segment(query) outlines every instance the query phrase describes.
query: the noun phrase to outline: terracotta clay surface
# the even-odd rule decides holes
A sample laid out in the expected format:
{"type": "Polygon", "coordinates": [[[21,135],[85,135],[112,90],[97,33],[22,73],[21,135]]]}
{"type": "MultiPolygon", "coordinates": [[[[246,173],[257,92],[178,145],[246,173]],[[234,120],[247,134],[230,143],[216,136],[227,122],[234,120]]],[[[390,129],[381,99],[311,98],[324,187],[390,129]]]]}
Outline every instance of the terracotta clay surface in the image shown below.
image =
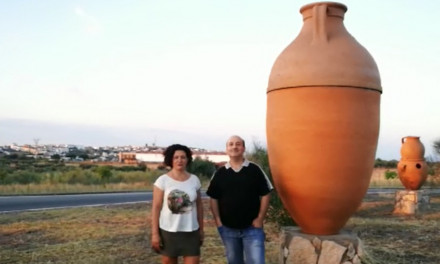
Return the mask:
{"type": "Polygon", "coordinates": [[[408,136],[402,138],[402,145],[400,150],[401,158],[401,159],[406,160],[424,160],[424,155],[425,151],[424,146],[420,141],[420,137],[414,136],[408,136]]]}
{"type": "Polygon", "coordinates": [[[301,8],[304,24],[299,35],[280,55],[274,63],[269,79],[267,99],[267,116],[266,123],[268,152],[271,171],[277,191],[285,207],[304,233],[323,235],[337,234],[360,204],[367,190],[373,168],[379,130],[381,85],[378,69],[371,55],[348,33],[343,24],[343,19],[346,8],[343,4],[329,2],[321,2],[308,5],[301,8]]]}
{"type": "Polygon", "coordinates": [[[296,87],[319,86],[343,86],[356,87],[381,91],[380,77],[376,63],[367,50],[352,37],[346,29],[343,23],[344,14],[346,9],[345,5],[331,2],[324,2],[307,5],[301,8],[303,19],[303,26],[298,36],[281,53],[274,64],[269,78],[268,91],[296,87]]]}
{"type": "Polygon", "coordinates": [[[410,136],[402,138],[401,155],[401,159],[397,166],[399,178],[403,185],[407,190],[419,190],[426,180],[428,170],[426,162],[424,158],[424,147],[419,137],[410,136]]]}

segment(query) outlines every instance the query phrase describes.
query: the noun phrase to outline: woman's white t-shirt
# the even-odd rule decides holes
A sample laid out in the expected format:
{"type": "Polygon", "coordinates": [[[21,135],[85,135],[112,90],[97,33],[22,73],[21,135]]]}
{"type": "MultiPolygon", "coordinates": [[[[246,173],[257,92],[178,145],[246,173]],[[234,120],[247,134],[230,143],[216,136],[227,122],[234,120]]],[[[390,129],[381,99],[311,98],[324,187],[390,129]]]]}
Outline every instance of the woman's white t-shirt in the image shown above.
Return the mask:
{"type": "Polygon", "coordinates": [[[191,173],[190,177],[184,181],[179,181],[175,180],[166,174],[164,174],[157,179],[154,184],[156,187],[164,191],[163,203],[159,219],[159,227],[164,230],[171,232],[189,232],[197,230],[199,226],[197,218],[197,203],[196,205],[197,191],[201,189],[201,184],[199,178],[191,173]]]}

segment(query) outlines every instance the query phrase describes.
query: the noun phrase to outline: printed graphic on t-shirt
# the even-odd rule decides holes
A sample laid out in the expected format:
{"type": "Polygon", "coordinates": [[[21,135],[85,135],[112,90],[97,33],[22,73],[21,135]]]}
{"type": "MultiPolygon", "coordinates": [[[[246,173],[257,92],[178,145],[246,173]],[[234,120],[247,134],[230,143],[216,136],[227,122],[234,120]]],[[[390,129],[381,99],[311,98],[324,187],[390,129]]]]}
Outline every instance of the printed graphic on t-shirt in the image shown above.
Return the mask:
{"type": "Polygon", "coordinates": [[[192,202],[191,202],[188,194],[183,191],[176,189],[172,191],[171,191],[168,196],[168,206],[170,210],[173,214],[181,214],[186,213],[192,210],[192,202]]]}

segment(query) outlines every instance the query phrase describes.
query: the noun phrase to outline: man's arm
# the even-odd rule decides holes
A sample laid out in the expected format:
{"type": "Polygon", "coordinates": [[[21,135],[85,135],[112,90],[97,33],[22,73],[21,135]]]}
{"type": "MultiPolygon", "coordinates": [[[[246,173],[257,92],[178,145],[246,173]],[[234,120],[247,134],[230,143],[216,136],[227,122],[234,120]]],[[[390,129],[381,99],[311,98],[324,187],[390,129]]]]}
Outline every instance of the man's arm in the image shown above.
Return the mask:
{"type": "Polygon", "coordinates": [[[270,197],[270,193],[267,194],[261,197],[260,203],[260,207],[259,212],[257,218],[254,219],[252,223],[252,226],[257,228],[261,228],[263,227],[263,223],[269,206],[270,197]]]}
{"type": "Polygon", "coordinates": [[[219,210],[218,203],[217,199],[211,198],[210,199],[210,205],[211,211],[213,215],[213,217],[217,226],[218,227],[222,226],[222,222],[221,222],[219,210]]]}

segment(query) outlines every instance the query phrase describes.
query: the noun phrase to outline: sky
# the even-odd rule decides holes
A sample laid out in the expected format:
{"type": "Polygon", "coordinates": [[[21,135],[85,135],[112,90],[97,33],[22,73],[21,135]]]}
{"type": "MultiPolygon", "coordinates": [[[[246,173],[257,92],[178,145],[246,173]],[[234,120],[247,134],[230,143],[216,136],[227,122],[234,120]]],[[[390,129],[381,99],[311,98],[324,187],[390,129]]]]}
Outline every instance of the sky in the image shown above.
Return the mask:
{"type": "MultiPolygon", "coordinates": [[[[272,65],[283,49],[296,38],[303,24],[299,8],[313,1],[275,0],[231,1],[179,0],[130,0],[58,1],[0,0],[0,145],[32,143],[37,137],[40,144],[104,144],[109,145],[154,144],[164,146],[175,142],[212,150],[223,150],[229,135],[239,134],[250,144],[266,145],[266,89],[272,65]]],[[[440,32],[439,1],[423,0],[415,2],[407,0],[378,1],[341,0],[348,8],[344,21],[345,28],[370,52],[378,65],[382,82],[380,135],[376,157],[388,160],[400,158],[401,137],[419,136],[426,149],[426,156],[433,157],[433,141],[440,139],[440,32]]]]}

